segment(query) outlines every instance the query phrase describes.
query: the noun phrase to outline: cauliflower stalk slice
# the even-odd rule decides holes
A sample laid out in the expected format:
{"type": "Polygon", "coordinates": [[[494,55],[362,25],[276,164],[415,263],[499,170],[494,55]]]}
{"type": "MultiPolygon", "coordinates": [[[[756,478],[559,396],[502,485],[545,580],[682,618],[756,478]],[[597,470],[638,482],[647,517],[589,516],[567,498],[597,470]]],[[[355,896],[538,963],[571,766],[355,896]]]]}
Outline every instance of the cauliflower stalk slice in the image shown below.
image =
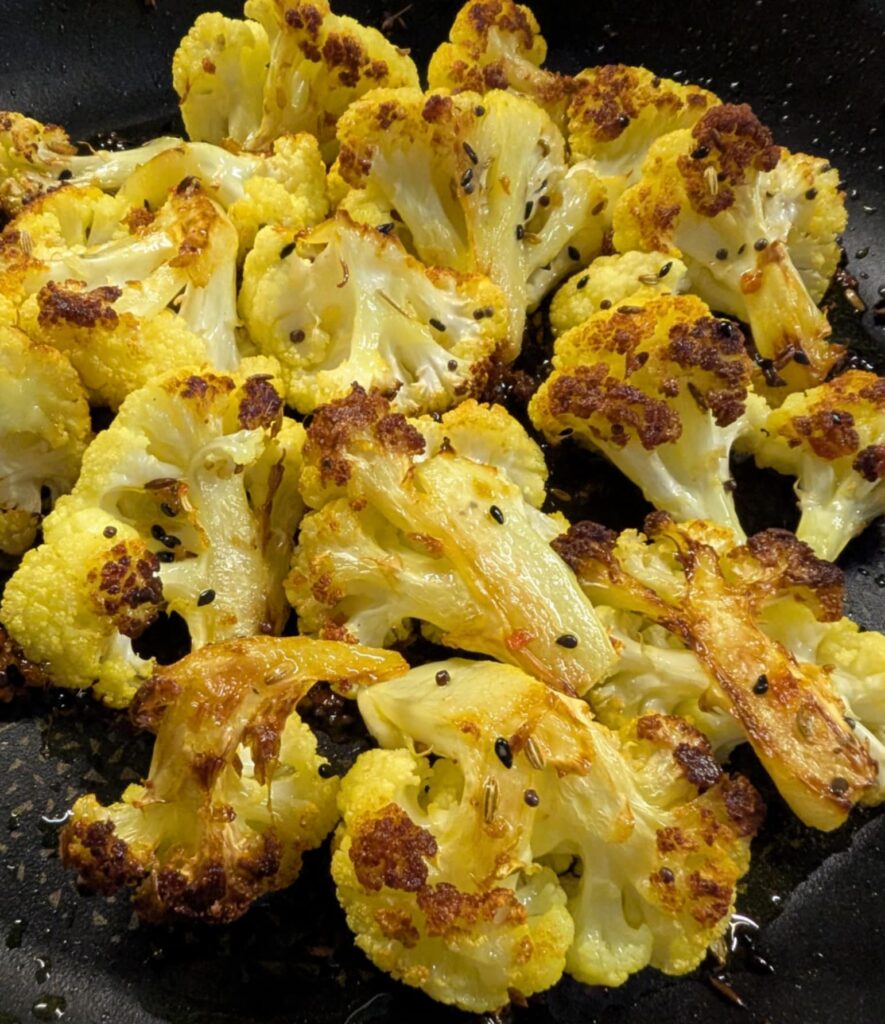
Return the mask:
{"type": "Polygon", "coordinates": [[[535,16],[529,8],[512,0],[469,0],[456,15],[447,42],[441,44],[432,55],[428,68],[428,83],[432,90],[447,88],[455,92],[466,90],[482,94],[490,90],[505,89],[531,99],[548,113],[561,129],[565,126],[566,107],[574,90],[574,79],[542,68],[547,54],[547,46],[535,16]]]}
{"type": "Polygon", "coordinates": [[[208,647],[160,669],[140,688],[130,711],[134,724],[157,733],[149,774],[143,784],[127,786],[120,801],[104,808],[93,794],[79,798],[61,834],[61,859],[92,888],[109,895],[123,888],[133,889],[136,909],[141,917],[152,922],[175,917],[198,918],[213,923],[227,923],[243,915],[258,896],[289,886],[299,875],[303,852],[321,844],[337,820],[336,798],[339,781],[317,749],[316,739],[296,708],[318,678],[346,686],[381,681],[406,671],[407,666],[397,654],[301,638],[250,637],[208,647]]]}
{"type": "Polygon", "coordinates": [[[844,350],[826,342],[831,330],[825,315],[817,306],[837,267],[840,254],[837,238],[847,222],[842,193],[838,192],[838,174],[822,160],[781,150],[747,105],[714,106],[691,130],[685,129],[663,136],[650,148],[639,180],[619,199],[614,216],[614,244],[617,249],[661,250],[683,258],[694,290],[714,308],[749,323],[760,369],[760,383],[774,401],[823,380],[844,350]]]}
{"type": "MultiPolygon", "coordinates": [[[[450,646],[482,653],[521,666],[555,688],[582,694],[605,673],[613,658],[609,643],[590,603],[549,544],[567,526],[558,518],[545,515],[527,500],[522,488],[491,462],[500,448],[520,448],[542,465],[542,456],[518,424],[502,410],[466,402],[444,416],[440,424],[390,414],[389,404],[378,394],[355,389],[348,398],[318,409],[309,427],[301,489],[310,504],[321,506],[304,520],[286,591],[304,632],[380,645],[409,637],[415,617],[432,638],[450,646]],[[451,424],[476,435],[472,454],[459,454],[447,432],[451,424]],[[483,436],[491,438],[485,459],[475,462],[483,436]]],[[[536,493],[542,489],[545,473],[539,468],[532,489],[536,493]]]]}
{"type": "Polygon", "coordinates": [[[404,225],[403,236],[410,249],[425,263],[488,275],[505,293],[511,318],[506,358],[513,360],[520,350],[526,310],[536,306],[557,281],[600,251],[604,227],[594,211],[600,186],[593,174],[584,167],[567,168],[564,139],[551,118],[530,100],[495,89],[487,94],[434,92],[402,89],[377,91],[353,104],[339,122],[338,135],[341,145],[337,171],[355,190],[341,204],[351,213],[404,225]]]}
{"type": "Polygon", "coordinates": [[[289,613],[282,586],[302,505],[297,489],[303,429],[282,416],[282,400],[267,373],[238,378],[197,372],[166,375],[130,396],[109,428],[98,435],[85,453],[80,480],[44,522],[44,544],[30,552],[6,587],[0,613],[12,636],[33,661],[45,662],[55,685],[80,688],[95,685],[96,694],[114,707],[128,704],[140,680],[150,675],[154,662],[136,654],[131,644],[163,611],[183,617],[194,649],[244,635],[281,632],[289,613]]]}
{"type": "Polygon", "coordinates": [[[767,635],[758,621],[762,609],[773,597],[793,594],[810,604],[823,621],[841,616],[841,575],[835,567],[814,557],[810,549],[786,531],[766,530],[738,547],[728,529],[699,521],[677,525],[665,514],[655,513],[647,518],[644,535],[628,529],[619,536],[595,523],[579,523],[553,545],[574,569],[582,585],[595,602],[639,614],[673,634],[696,655],[714,681],[713,704],[729,709],[787,803],[804,823],[826,831],[843,823],[854,804],[873,795],[879,771],[868,750],[845,721],[845,707],[823,667],[797,661],[790,650],[767,635]]]}
{"type": "Polygon", "coordinates": [[[0,324],[0,554],[17,557],[33,544],[40,523],[44,489],[51,502],[71,490],[78,477],[82,456],[91,434],[88,404],[78,377],[65,356],[49,346],[34,342],[17,329],[0,324]]]}
{"type": "Polygon", "coordinates": [[[372,88],[418,85],[417,69],[406,53],[393,45],[378,31],[347,17],[334,15],[325,0],[247,0],[244,8],[246,20],[229,19],[213,11],[199,16],[173,56],[173,85],[179,96],[182,116],[190,138],[255,151],[267,149],[274,140],[287,133],[308,132],[316,137],[327,160],[331,161],[337,151],[334,126],[349,104],[372,88]]]}
{"type": "Polygon", "coordinates": [[[729,455],[735,440],[748,429],[747,409],[761,400],[750,391],[752,367],[739,329],[729,321],[714,319],[705,303],[691,295],[634,296],[631,303],[597,313],[559,337],[554,345],[553,372],[532,399],[528,409],[533,423],[555,444],[566,435],[601,451],[639,487],[651,503],[680,520],[703,518],[728,525],[738,537],[743,537],[731,494],[729,455]]]}
{"type": "Polygon", "coordinates": [[[439,1000],[476,1012],[498,1007],[517,991],[525,996],[552,985],[564,969],[587,983],[617,985],[649,963],[675,975],[691,970],[728,923],[738,880],[749,865],[749,839],[761,820],[762,803],[748,782],[723,776],[702,736],[678,718],[647,716],[619,735],[594,722],[586,703],[554,692],[512,666],[455,660],[418,667],[399,679],[358,690],[359,711],[383,749],[363,754],[342,785],[339,798],[343,821],[336,836],[332,875],[358,944],[381,967],[439,1000]]]}
{"type": "Polygon", "coordinates": [[[636,304],[658,295],[683,293],[690,288],[685,266],[680,259],[661,253],[644,253],[631,251],[626,253],[596,257],[587,268],[579,271],[563,283],[554,295],[549,308],[550,325],[554,338],[581,324],[596,312],[623,304],[636,304]]]}
{"type": "Polygon", "coordinates": [[[265,227],[246,263],[239,307],[249,332],[262,352],[279,359],[286,384],[286,400],[304,414],[320,405],[347,395],[353,382],[389,393],[395,410],[409,414],[442,411],[482,388],[490,362],[507,336],[507,312],[503,295],[488,279],[439,268],[426,268],[405,252],[400,242],[339,212],[334,219],[296,238],[291,231],[265,227]]]}
{"type": "Polygon", "coordinates": [[[819,557],[835,561],[849,541],[885,511],[885,380],[865,371],[851,370],[822,385],[788,397],[780,408],[757,416],[754,430],[745,438],[745,445],[751,449],[757,464],[797,477],[795,487],[801,513],[796,535],[811,546],[819,557]]]}
{"type": "Polygon", "coordinates": [[[17,307],[18,324],[32,337],[67,352],[93,402],[117,408],[127,394],[171,368],[206,363],[219,370],[236,370],[240,361],[236,335],[236,232],[227,217],[193,180],[185,180],[155,215],[142,207],[132,208],[92,187],[67,187],[36,201],[5,229],[0,244],[0,272],[17,307]]]}

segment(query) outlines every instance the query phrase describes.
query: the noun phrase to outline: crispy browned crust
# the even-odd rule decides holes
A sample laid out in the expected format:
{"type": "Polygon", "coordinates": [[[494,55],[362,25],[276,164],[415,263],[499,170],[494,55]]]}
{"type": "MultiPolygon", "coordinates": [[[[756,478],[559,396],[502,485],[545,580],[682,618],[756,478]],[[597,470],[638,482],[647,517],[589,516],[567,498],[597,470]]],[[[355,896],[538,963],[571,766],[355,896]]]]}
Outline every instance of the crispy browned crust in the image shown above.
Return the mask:
{"type": "Polygon", "coordinates": [[[426,859],[434,857],[438,851],[438,843],[430,832],[414,824],[408,816],[398,805],[391,803],[380,810],[372,817],[360,823],[354,834],[349,854],[358,881],[366,889],[377,892],[384,886],[408,892],[417,892],[426,886],[428,871],[426,859]]]}
{"type": "Polygon", "coordinates": [[[454,106],[451,97],[437,93],[433,93],[427,99],[422,110],[422,116],[424,120],[431,124],[435,124],[448,120],[452,117],[454,106]]]}
{"type": "Polygon", "coordinates": [[[383,448],[391,452],[412,455],[424,452],[425,439],[401,414],[391,414],[389,401],[377,389],[367,393],[361,386],[354,384],[349,395],[317,409],[310,424],[304,449],[305,460],[318,465],[323,482],[343,486],[350,477],[348,450],[353,441],[361,436],[371,437],[383,448]]]}
{"type": "Polygon", "coordinates": [[[84,328],[113,327],[118,323],[118,315],[112,306],[122,295],[121,288],[106,285],[86,292],[83,282],[69,281],[64,285],[51,281],[40,290],[37,298],[39,309],[38,322],[42,328],[67,323],[84,328]]]}
{"type": "Polygon", "coordinates": [[[849,411],[837,409],[817,409],[809,415],[792,417],[791,423],[797,437],[789,443],[794,446],[800,443],[800,438],[804,438],[812,449],[819,457],[829,460],[856,453],[860,444],[860,438],[854,427],[854,417],[849,411]]]}
{"type": "Polygon", "coordinates": [[[161,381],[160,386],[169,394],[192,402],[207,412],[216,400],[231,393],[236,386],[232,378],[208,372],[200,374],[190,374],[165,378],[161,381]]]}
{"type": "Polygon", "coordinates": [[[781,151],[773,142],[771,131],[761,123],[747,104],[724,104],[711,108],[692,129],[694,149],[692,154],[679,157],[678,166],[685,180],[686,191],[693,208],[700,214],[712,217],[730,207],[735,201],[734,189],[746,182],[751,171],[770,171],[778,164],[781,151]],[[710,190],[706,178],[707,168],[712,168],[717,177],[718,187],[714,193],[710,190]]]}
{"type": "Polygon", "coordinates": [[[497,29],[520,38],[520,43],[527,50],[531,50],[534,42],[533,28],[524,8],[510,0],[478,0],[470,5],[468,15],[472,27],[485,46],[488,41],[489,32],[493,29],[497,29]]]}
{"type": "Polygon", "coordinates": [[[163,588],[159,575],[159,560],[138,540],[120,541],[108,550],[101,566],[88,571],[87,580],[94,607],[99,614],[111,620],[118,631],[125,636],[132,638],[139,636],[164,608],[163,588]]]}
{"type": "Polygon", "coordinates": [[[44,669],[38,664],[26,658],[22,649],[9,635],[5,628],[0,623],[0,701],[7,702],[27,687],[44,686],[48,681],[48,677],[44,669]]]}
{"type": "Polygon", "coordinates": [[[692,392],[696,399],[712,412],[717,425],[723,427],[733,423],[744,414],[751,373],[743,335],[737,326],[712,317],[702,317],[691,323],[677,323],[670,330],[670,340],[667,352],[669,358],[684,369],[696,367],[713,376],[719,385],[702,391],[696,387],[692,392]]]}
{"type": "Polygon", "coordinates": [[[594,417],[598,417],[587,425],[597,438],[622,447],[629,442],[631,430],[647,451],[661,444],[677,440],[683,431],[679,416],[666,402],[648,395],[640,389],[610,376],[607,365],[600,363],[590,366],[577,366],[556,377],[549,388],[547,396],[551,413],[558,417],[574,416],[589,421],[594,417]],[[607,430],[602,430],[599,416],[610,424],[607,430]]]}
{"type": "Polygon", "coordinates": [[[754,836],[762,825],[766,811],[765,803],[758,791],[745,777],[740,775],[732,776],[723,775],[720,785],[723,801],[730,820],[739,835],[748,838],[754,836]]]}
{"type": "Polygon", "coordinates": [[[740,547],[729,553],[727,562],[741,570],[745,582],[752,585],[751,596],[757,609],[767,600],[789,592],[812,607],[817,618],[823,621],[837,621],[844,613],[844,574],[836,564],[817,557],[811,548],[789,531],[772,528],[756,534],[748,539],[745,547],[740,547]],[[750,555],[754,564],[748,566],[744,551],[750,555]]]}
{"type": "Polygon", "coordinates": [[[77,869],[83,882],[94,891],[110,895],[125,887],[139,884],[147,875],[147,870],[131,853],[127,843],[116,835],[115,825],[111,820],[86,823],[74,821],[65,825],[60,834],[60,856],[66,866],[77,869]]]}
{"type": "Polygon", "coordinates": [[[464,925],[473,926],[481,922],[514,925],[522,924],[526,920],[527,912],[510,889],[499,888],[471,893],[460,890],[450,883],[442,882],[435,885],[423,886],[417,890],[417,904],[425,916],[427,934],[431,936],[445,936],[461,930],[464,925]]]}
{"type": "Polygon", "coordinates": [[[860,451],[852,464],[853,469],[869,482],[872,483],[885,478],[885,444],[873,444],[860,451]]]}
{"type": "Polygon", "coordinates": [[[636,734],[639,739],[651,740],[669,747],[683,777],[701,793],[716,785],[723,776],[708,739],[683,718],[661,714],[645,715],[636,722],[636,734]]]}
{"type": "MultiPolygon", "coordinates": [[[[668,89],[649,88],[639,68],[617,64],[600,66],[584,73],[578,81],[579,91],[569,110],[571,121],[579,123],[597,142],[608,142],[618,138],[645,106],[651,105],[659,109],[679,110],[685,105],[681,98],[668,89]]],[[[706,105],[709,101],[700,89],[688,102],[706,105]]]]}
{"type": "Polygon", "coordinates": [[[238,423],[244,429],[251,430],[261,428],[269,428],[275,433],[280,429],[283,413],[283,400],[271,382],[271,378],[266,375],[254,375],[247,378],[242,387],[242,396],[238,411],[238,423]]]}
{"type": "Polygon", "coordinates": [[[617,538],[616,532],[593,521],[584,520],[572,525],[566,533],[559,536],[552,541],[551,546],[576,574],[585,573],[595,561],[607,566],[614,563],[613,553],[617,538]]]}

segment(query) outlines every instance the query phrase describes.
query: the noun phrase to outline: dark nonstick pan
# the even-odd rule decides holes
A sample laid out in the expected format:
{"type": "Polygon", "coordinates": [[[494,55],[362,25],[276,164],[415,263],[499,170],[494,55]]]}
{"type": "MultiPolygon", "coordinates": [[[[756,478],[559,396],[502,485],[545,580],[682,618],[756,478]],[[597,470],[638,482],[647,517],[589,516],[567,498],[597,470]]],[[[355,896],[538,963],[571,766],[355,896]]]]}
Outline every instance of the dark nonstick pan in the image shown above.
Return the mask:
{"type": "MultiPolygon", "coordinates": [[[[354,949],[326,874],[326,851],[308,857],[303,876],[292,889],[260,903],[242,920],[227,929],[139,927],[124,896],[110,900],[82,895],[56,856],[58,820],[77,795],[90,790],[109,801],[147,767],[148,745],[124,721],[76,694],[37,695],[0,708],[0,1024],[61,1020],[71,1024],[295,1024],[301,1022],[468,1021],[382,976],[354,949]]],[[[862,316],[833,289],[835,333],[885,373],[885,327],[876,324],[873,307],[885,297],[885,2],[762,0],[737,4],[692,0],[670,5],[601,0],[593,4],[540,1],[533,4],[550,45],[551,65],[564,72],[607,62],[644,63],[663,75],[703,83],[728,100],[748,101],[784,145],[827,155],[841,169],[848,197],[847,266],[868,309],[862,316]]],[[[736,928],[724,986],[714,981],[709,966],[678,980],[647,970],[619,990],[590,989],[566,980],[550,992],[504,1014],[527,1024],[629,1024],[691,1021],[880,1024],[885,1020],[885,815],[862,811],[834,835],[812,834],[791,817],[749,757],[739,763],[764,790],[770,810],[738,908],[751,922],[736,928]]],[[[0,0],[0,106],[65,124],[78,139],[118,129],[132,139],[175,122],[169,67],[174,46],[199,11],[213,8],[238,15],[242,0],[0,0]]],[[[386,29],[396,44],[412,47],[420,68],[445,33],[459,4],[396,0],[337,0],[336,9],[386,29]]],[[[843,555],[852,614],[866,627],[885,628],[885,523],[879,521],[843,555]]],[[[739,473],[742,513],[750,528],[789,523],[789,482],[744,470],[739,473]]],[[[644,506],[612,475],[590,488],[586,513],[618,526],[640,523],[644,506]]],[[[341,724],[327,718],[319,724],[332,733],[341,724]]]]}

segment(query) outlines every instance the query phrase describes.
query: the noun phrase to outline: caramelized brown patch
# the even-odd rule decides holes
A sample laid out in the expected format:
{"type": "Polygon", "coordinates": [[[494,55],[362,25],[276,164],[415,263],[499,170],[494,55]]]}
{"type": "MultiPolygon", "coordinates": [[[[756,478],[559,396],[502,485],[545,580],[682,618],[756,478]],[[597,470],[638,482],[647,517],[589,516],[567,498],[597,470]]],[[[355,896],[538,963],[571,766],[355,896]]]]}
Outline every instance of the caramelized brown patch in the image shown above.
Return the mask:
{"type": "Polygon", "coordinates": [[[85,291],[85,285],[80,282],[68,282],[67,288],[51,280],[38,294],[39,315],[38,322],[43,327],[66,323],[85,328],[94,328],[98,326],[114,327],[119,317],[111,305],[123,295],[118,287],[107,286],[85,291]]]}
{"type": "Polygon", "coordinates": [[[338,76],[340,81],[344,86],[352,88],[358,85],[360,78],[361,70],[369,63],[367,55],[357,39],[349,33],[330,32],[322,48],[322,55],[329,68],[338,69],[338,76]]]}
{"type": "Polygon", "coordinates": [[[746,353],[743,334],[736,325],[710,317],[702,317],[692,323],[676,323],[670,330],[667,356],[684,369],[697,368],[712,376],[716,384],[705,389],[695,398],[712,412],[717,426],[724,427],[738,420],[744,413],[752,368],[746,353]]]}
{"type": "Polygon", "coordinates": [[[424,912],[427,932],[431,936],[444,936],[464,925],[475,925],[481,922],[494,922],[500,925],[520,925],[526,920],[526,910],[510,889],[496,888],[486,892],[467,893],[457,889],[453,884],[443,882],[433,886],[424,886],[418,890],[417,901],[419,908],[424,912]]]}
{"type": "Polygon", "coordinates": [[[765,818],[766,806],[761,796],[752,784],[744,777],[739,775],[732,777],[724,776],[720,788],[724,804],[730,820],[739,836],[748,838],[756,834],[765,818]]]}
{"type": "Polygon", "coordinates": [[[66,867],[78,870],[84,883],[94,890],[107,895],[113,894],[123,887],[136,884],[146,876],[147,871],[131,854],[127,843],[115,834],[115,824],[109,820],[87,823],[72,821],[63,828],[60,835],[60,857],[66,867]]]}
{"type": "Polygon", "coordinates": [[[431,832],[417,826],[398,805],[391,803],[377,812],[375,816],[361,823],[353,839],[349,853],[359,884],[372,891],[378,891],[384,886],[409,892],[417,892],[426,884],[428,869],[425,859],[435,856],[438,850],[437,842],[431,832]]]}
{"type": "Polygon", "coordinates": [[[165,674],[162,668],[158,668],[138,689],[129,708],[130,719],[137,728],[156,732],[167,708],[180,696],[182,689],[179,683],[172,677],[165,674]]]}
{"type": "Polygon", "coordinates": [[[294,29],[302,30],[311,38],[317,40],[323,20],[322,14],[317,8],[310,4],[297,4],[285,10],[285,20],[288,26],[294,29]]]}
{"type": "Polygon", "coordinates": [[[18,644],[13,641],[4,627],[0,623],[0,701],[8,702],[25,687],[45,685],[48,681],[46,673],[39,665],[27,659],[18,644]]]}
{"type": "Polygon", "coordinates": [[[601,363],[590,366],[577,366],[557,377],[549,387],[548,398],[551,413],[558,417],[573,416],[590,421],[588,425],[592,433],[601,440],[622,447],[629,442],[631,430],[646,450],[651,450],[661,444],[678,439],[682,431],[681,421],[676,411],[665,402],[647,395],[641,390],[610,376],[607,365],[601,363]],[[604,428],[603,421],[608,421],[608,428],[604,428]]]}
{"type": "Polygon", "coordinates": [[[523,7],[509,0],[480,0],[469,6],[468,17],[474,30],[486,46],[490,31],[496,28],[506,33],[519,37],[518,42],[525,50],[531,50],[534,42],[534,36],[531,23],[523,7]]]}
{"type": "Polygon", "coordinates": [[[746,182],[749,171],[771,171],[780,160],[780,147],[774,145],[770,130],[761,123],[747,104],[724,104],[710,108],[692,130],[695,149],[693,155],[681,156],[678,161],[678,167],[685,179],[687,192],[694,209],[705,216],[714,216],[731,206],[735,199],[734,189],[746,182]],[[717,175],[717,189],[712,193],[706,180],[708,167],[717,175]]]}
{"type": "Polygon", "coordinates": [[[695,903],[691,911],[692,917],[704,927],[712,927],[730,912],[733,893],[732,887],[721,883],[710,877],[706,877],[699,872],[692,872],[687,879],[688,892],[695,903]]]}
{"type": "Polygon", "coordinates": [[[860,451],[852,464],[853,469],[869,482],[874,483],[885,478],[885,444],[873,444],[860,451]]]}
{"type": "Polygon", "coordinates": [[[585,562],[594,562],[611,563],[613,559],[613,552],[617,539],[617,533],[602,525],[591,521],[585,520],[572,525],[566,533],[554,539],[550,544],[553,548],[574,572],[578,573],[585,562]]]}
{"type": "Polygon", "coordinates": [[[860,438],[854,427],[854,416],[846,410],[820,408],[807,415],[793,417],[790,424],[798,437],[806,439],[808,444],[819,457],[830,460],[853,454],[857,451],[860,445],[860,438]]]}
{"type": "MultiPolygon", "coordinates": [[[[834,563],[818,558],[810,547],[789,531],[772,528],[758,533],[747,539],[746,548],[759,565],[768,570],[766,583],[780,589],[795,589],[806,592],[806,597],[813,596],[816,606],[816,615],[824,621],[834,621],[842,616],[844,604],[844,576],[841,569],[834,563]]],[[[732,556],[739,557],[740,549],[736,549],[732,556]]]]}
{"type": "Polygon", "coordinates": [[[686,779],[702,793],[718,782],[722,772],[711,751],[702,749],[700,745],[681,743],[673,751],[673,757],[681,769],[686,779]]]}
{"type": "Polygon", "coordinates": [[[416,454],[424,451],[425,439],[402,415],[389,413],[389,402],[376,390],[369,393],[355,383],[349,395],[319,408],[315,413],[308,430],[304,451],[305,457],[317,462],[324,484],[330,481],[342,487],[350,477],[350,468],[347,457],[348,447],[352,440],[360,435],[371,432],[383,447],[390,451],[405,454],[416,454]]]}
{"type": "Polygon", "coordinates": [[[120,542],[108,551],[100,569],[92,569],[87,576],[94,604],[98,612],[112,620],[119,632],[128,637],[138,637],[156,617],[164,604],[162,585],[159,575],[159,560],[138,541],[120,542]]]}
{"type": "Polygon", "coordinates": [[[255,375],[247,378],[242,388],[243,397],[240,402],[238,413],[238,421],[241,428],[249,430],[263,428],[278,430],[282,421],[283,401],[271,382],[271,378],[264,375],[255,375]]]}
{"type": "Polygon", "coordinates": [[[451,117],[453,108],[453,102],[451,97],[434,93],[429,96],[424,105],[422,112],[422,116],[424,120],[431,124],[438,123],[451,117]]]}

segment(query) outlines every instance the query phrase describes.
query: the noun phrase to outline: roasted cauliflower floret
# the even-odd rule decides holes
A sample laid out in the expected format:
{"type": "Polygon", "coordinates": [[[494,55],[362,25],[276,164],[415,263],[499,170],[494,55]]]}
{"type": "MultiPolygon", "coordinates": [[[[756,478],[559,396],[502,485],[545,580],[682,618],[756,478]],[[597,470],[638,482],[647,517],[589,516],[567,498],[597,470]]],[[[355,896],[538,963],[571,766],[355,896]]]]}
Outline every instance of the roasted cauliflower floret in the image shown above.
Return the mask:
{"type": "Polygon", "coordinates": [[[598,257],[586,268],[577,272],[563,284],[554,295],[549,308],[550,324],[554,338],[581,324],[596,312],[625,304],[644,301],[656,295],[686,292],[689,286],[685,265],[680,260],[661,253],[630,252],[598,257]]]}
{"type": "Polygon", "coordinates": [[[126,395],[168,369],[204,363],[224,371],[237,369],[240,360],[236,336],[236,232],[224,213],[193,181],[184,181],[155,215],[142,208],[128,211],[125,203],[91,187],[66,187],[33,203],[0,235],[0,276],[17,306],[18,323],[26,333],[67,353],[92,401],[116,408],[126,395]]]}
{"type": "Polygon", "coordinates": [[[70,141],[65,131],[57,125],[44,124],[15,112],[0,112],[0,212],[12,217],[37,196],[57,188],[61,182],[79,185],[93,185],[106,192],[116,192],[131,173],[155,155],[166,149],[180,145],[180,140],[173,137],[162,137],[153,140],[143,146],[127,150],[92,150],[86,154],[80,154],[70,141]]]}
{"type": "Polygon", "coordinates": [[[675,525],[665,514],[655,513],[646,520],[646,536],[628,529],[619,536],[594,523],[579,523],[553,545],[575,570],[582,585],[595,602],[638,613],[676,635],[696,655],[714,680],[713,704],[729,709],[788,804],[804,823],[827,831],[841,824],[855,804],[872,796],[879,771],[867,748],[845,722],[846,711],[826,672],[819,666],[797,662],[788,649],[765,634],[757,618],[771,596],[793,593],[814,606],[823,620],[841,616],[841,576],[837,568],[814,557],[809,549],[786,531],[768,530],[736,548],[728,529],[700,522],[675,525]]]}
{"type": "Polygon", "coordinates": [[[302,506],[297,489],[303,429],[282,416],[282,399],[266,373],[243,378],[196,372],[165,375],[131,395],[109,428],[101,432],[86,451],[80,477],[72,493],[62,499],[44,523],[44,544],[28,553],[4,592],[0,618],[31,660],[45,662],[55,685],[83,688],[96,684],[96,693],[113,706],[126,706],[139,682],[151,673],[154,662],[135,653],[131,644],[162,612],[178,614],[186,623],[193,649],[241,636],[281,632],[289,613],[282,587],[302,506]]]}
{"type": "Polygon", "coordinates": [[[288,402],[303,413],[347,394],[353,382],[391,394],[393,409],[410,414],[444,410],[483,388],[490,362],[507,337],[508,316],[503,295],[487,278],[439,268],[426,268],[404,250],[400,242],[339,212],[334,219],[297,238],[292,231],[266,227],[246,262],[239,309],[252,338],[262,352],[276,357],[282,366],[288,402]]]}
{"type": "Polygon", "coordinates": [[[245,153],[233,154],[221,147],[202,142],[184,143],[160,153],[129,176],[119,195],[134,207],[145,206],[154,210],[163,205],[169,192],[187,179],[196,178],[209,195],[223,207],[238,233],[240,263],[251,246],[260,227],[270,223],[298,231],[317,224],[327,215],[329,207],[325,181],[326,172],[316,139],[307,133],[281,136],[274,141],[272,152],[257,154],[245,153]]]}
{"type": "Polygon", "coordinates": [[[826,342],[831,328],[817,305],[837,267],[840,251],[837,237],[845,227],[846,215],[837,173],[821,159],[790,153],[773,144],[771,134],[745,104],[712,107],[693,128],[670,133],[653,144],[643,166],[641,179],[623,194],[614,213],[614,244],[617,249],[661,250],[683,258],[694,290],[716,310],[736,316],[750,325],[764,385],[775,400],[823,380],[843,350],[826,342]]]}
{"type": "Polygon", "coordinates": [[[391,413],[388,401],[356,387],[348,398],[318,409],[309,427],[301,489],[310,503],[321,508],[304,518],[287,590],[302,632],[382,646],[409,637],[414,617],[432,638],[453,647],[480,652],[525,668],[555,688],[582,693],[603,675],[613,657],[605,632],[567,567],[557,559],[549,544],[566,526],[563,520],[542,514],[520,485],[494,464],[498,450],[513,447],[538,460],[531,492],[543,494],[543,458],[519,425],[502,411],[465,402],[436,423],[432,419],[411,421],[391,413]],[[459,427],[475,437],[463,455],[457,450],[459,427]],[[483,456],[484,435],[490,436],[483,456]]]}
{"type": "Polygon", "coordinates": [[[34,342],[21,332],[0,322],[0,555],[19,556],[33,544],[41,518],[44,492],[50,502],[71,490],[79,473],[81,459],[90,435],[89,411],[85,394],[77,376],[66,357],[51,347],[34,342]]]}
{"type": "Polygon", "coordinates": [[[400,90],[379,90],[353,104],[339,122],[339,172],[355,190],[341,204],[354,215],[370,210],[391,224],[422,262],[487,275],[504,290],[510,314],[510,334],[505,357],[513,360],[520,350],[526,309],[534,307],[558,280],[600,252],[604,225],[594,213],[600,186],[593,173],[583,167],[567,168],[563,137],[550,117],[529,99],[495,89],[487,94],[400,90]]]}
{"type": "Polygon", "coordinates": [[[759,464],[797,477],[795,489],[802,510],[796,536],[809,544],[820,557],[835,560],[849,541],[885,510],[885,379],[863,371],[852,370],[820,386],[788,397],[780,408],[759,417],[756,430],[745,439],[759,464]]]}
{"type": "Polygon", "coordinates": [[[319,846],[336,823],[338,779],[318,751],[316,737],[298,715],[297,706],[318,678],[348,686],[380,681],[404,672],[407,666],[397,654],[301,638],[253,637],[207,647],[170,666],[159,667],[139,691],[129,713],[137,726],[157,732],[149,775],[142,785],[129,785],[118,802],[104,808],[92,794],[80,798],[61,834],[61,857],[66,866],[77,869],[85,883],[106,894],[132,887],[138,913],[151,922],[180,915],[224,924],[241,916],[258,896],[289,886],[299,875],[303,852],[319,846]]]}
{"type": "Polygon", "coordinates": [[[529,97],[546,110],[562,129],[565,124],[566,107],[573,90],[573,79],[542,68],[548,50],[535,16],[529,8],[509,0],[469,0],[458,13],[449,33],[449,40],[439,46],[432,56],[428,68],[428,82],[431,89],[448,88],[456,92],[466,90],[481,94],[494,89],[505,89],[529,97]]]}
{"type": "Polygon", "coordinates": [[[583,70],[574,79],[575,94],[569,106],[566,132],[573,161],[586,161],[606,184],[607,216],[610,222],[616,200],[623,191],[638,180],[644,160],[654,140],[673,131],[692,128],[708,110],[720,102],[714,94],[695,85],[679,83],[659,76],[645,68],[622,65],[605,65],[583,70]]]}
{"type": "Polygon", "coordinates": [[[668,295],[646,299],[634,295],[630,303],[600,312],[555,340],[553,372],[531,400],[529,410],[533,423],[555,444],[566,435],[601,451],[641,489],[650,503],[680,519],[704,518],[729,525],[739,536],[741,530],[730,492],[729,453],[738,435],[748,428],[747,407],[760,400],[749,391],[752,368],[739,328],[730,321],[715,319],[702,301],[691,295],[668,295]]]}
{"type": "Polygon", "coordinates": [[[845,704],[846,721],[861,743],[865,743],[879,765],[878,788],[867,797],[869,803],[878,803],[885,800],[885,635],[873,630],[861,631],[856,623],[845,617],[829,622],[820,620],[811,608],[796,600],[773,601],[763,611],[760,624],[767,634],[789,648],[798,659],[818,665],[829,675],[831,683],[845,704]]]}
{"type": "Polygon", "coordinates": [[[421,667],[398,679],[358,691],[363,720],[384,749],[363,754],[342,784],[339,800],[344,821],[337,832],[332,874],[358,945],[382,968],[438,999],[475,1012],[497,1008],[516,992],[524,996],[551,985],[563,968],[587,983],[615,985],[650,963],[673,975],[687,972],[702,959],[710,942],[723,932],[733,907],[736,883],[749,865],[749,839],[761,820],[762,803],[748,782],[724,778],[703,737],[679,719],[647,716],[619,735],[594,722],[586,704],[551,691],[510,665],[453,660],[421,667]]]}
{"type": "Polygon", "coordinates": [[[180,98],[182,116],[190,138],[257,151],[268,148],[276,138],[287,133],[308,132],[316,136],[328,161],[336,154],[335,124],[350,103],[373,88],[419,85],[416,68],[406,53],[387,41],[381,33],[350,18],[334,15],[324,0],[247,0],[244,9],[247,21],[232,20],[215,13],[200,15],[173,57],[173,85],[180,98]]]}

